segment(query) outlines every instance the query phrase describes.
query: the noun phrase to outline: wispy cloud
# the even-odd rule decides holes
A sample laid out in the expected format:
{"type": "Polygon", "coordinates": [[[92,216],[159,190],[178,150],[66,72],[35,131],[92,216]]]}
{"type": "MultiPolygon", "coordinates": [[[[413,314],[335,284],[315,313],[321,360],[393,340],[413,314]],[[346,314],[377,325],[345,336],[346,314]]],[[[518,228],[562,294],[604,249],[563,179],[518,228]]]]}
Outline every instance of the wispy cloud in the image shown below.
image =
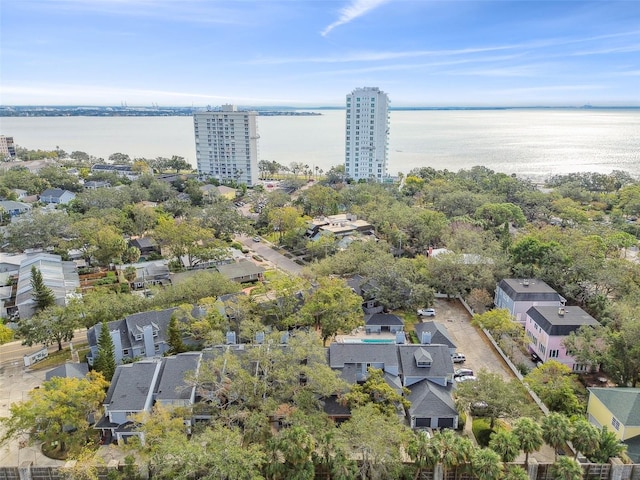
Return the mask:
{"type": "Polygon", "coordinates": [[[339,19],[327,26],[321,33],[322,36],[325,36],[338,26],[344,25],[366,14],[370,11],[389,1],[390,0],[351,0],[350,4],[341,9],[339,19]]]}

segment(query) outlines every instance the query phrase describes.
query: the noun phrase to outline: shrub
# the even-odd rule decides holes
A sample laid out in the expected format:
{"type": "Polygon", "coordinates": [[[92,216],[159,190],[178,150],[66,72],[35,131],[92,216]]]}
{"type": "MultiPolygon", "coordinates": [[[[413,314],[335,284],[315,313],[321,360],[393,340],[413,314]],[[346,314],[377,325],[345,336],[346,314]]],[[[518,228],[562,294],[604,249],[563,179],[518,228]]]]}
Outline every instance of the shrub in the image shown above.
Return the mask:
{"type": "Polygon", "coordinates": [[[525,364],[523,363],[518,363],[516,366],[516,367],[521,374],[521,375],[525,376],[530,372],[530,368],[525,364]]]}
{"type": "Polygon", "coordinates": [[[482,447],[487,447],[489,443],[491,434],[495,431],[488,427],[490,426],[489,419],[483,418],[478,418],[473,420],[472,426],[472,430],[475,437],[478,443],[482,447]]]}
{"type": "Polygon", "coordinates": [[[461,430],[463,430],[465,426],[467,421],[467,417],[466,412],[462,411],[459,413],[458,428],[456,429],[461,430]]]}

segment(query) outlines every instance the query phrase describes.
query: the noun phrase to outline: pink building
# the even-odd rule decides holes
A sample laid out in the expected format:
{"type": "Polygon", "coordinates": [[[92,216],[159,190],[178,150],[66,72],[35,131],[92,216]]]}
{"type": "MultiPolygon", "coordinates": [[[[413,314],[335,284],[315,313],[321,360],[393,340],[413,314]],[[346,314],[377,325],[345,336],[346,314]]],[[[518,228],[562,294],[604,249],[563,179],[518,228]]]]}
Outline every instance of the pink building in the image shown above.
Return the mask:
{"type": "Polygon", "coordinates": [[[503,308],[508,309],[514,318],[514,320],[524,326],[525,322],[526,313],[531,307],[538,306],[547,306],[560,307],[565,305],[566,300],[551,287],[543,281],[538,279],[528,279],[508,278],[500,281],[496,288],[494,303],[497,308],[503,308]]]}
{"type": "Polygon", "coordinates": [[[572,332],[584,325],[596,326],[600,323],[579,307],[564,307],[539,306],[528,309],[525,315],[525,332],[529,342],[529,350],[539,357],[542,361],[555,360],[566,365],[575,372],[584,372],[590,369],[592,365],[577,364],[572,356],[568,354],[563,344],[565,338],[572,332]]]}

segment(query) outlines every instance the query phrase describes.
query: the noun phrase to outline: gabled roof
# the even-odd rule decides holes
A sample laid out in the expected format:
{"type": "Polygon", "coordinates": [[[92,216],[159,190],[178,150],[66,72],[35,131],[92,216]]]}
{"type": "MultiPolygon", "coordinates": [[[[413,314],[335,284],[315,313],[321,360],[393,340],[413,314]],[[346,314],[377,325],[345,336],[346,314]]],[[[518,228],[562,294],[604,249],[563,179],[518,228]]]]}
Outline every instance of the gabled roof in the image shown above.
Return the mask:
{"type": "Polygon", "coordinates": [[[240,278],[250,276],[258,275],[264,273],[265,269],[264,268],[249,261],[241,261],[241,262],[219,265],[215,266],[219,273],[230,279],[240,278]]]}
{"type": "Polygon", "coordinates": [[[198,370],[202,356],[202,352],[189,352],[163,358],[162,363],[162,368],[160,374],[160,380],[156,387],[156,397],[157,401],[189,400],[192,396],[194,392],[195,386],[186,384],[184,377],[186,373],[190,371],[194,372],[198,370]]]}
{"type": "Polygon", "coordinates": [[[78,378],[83,379],[88,373],[88,363],[73,363],[69,362],[59,366],[53,369],[46,373],[45,380],[48,381],[55,377],[70,378],[78,378]]]}
{"type": "Polygon", "coordinates": [[[399,366],[399,361],[395,344],[370,344],[362,343],[358,344],[342,343],[332,343],[329,348],[329,360],[331,368],[342,368],[349,364],[364,363],[382,363],[386,366],[399,366]]]}
{"type": "Polygon", "coordinates": [[[497,287],[502,290],[514,301],[556,301],[564,303],[565,299],[560,295],[551,287],[542,280],[534,279],[518,279],[511,278],[501,280],[497,287]]]}
{"type": "Polygon", "coordinates": [[[74,193],[67,190],[62,189],[58,188],[50,188],[52,189],[47,189],[40,194],[40,197],[53,198],[55,198],[59,199],[66,193],[67,193],[75,197],[74,193]]]}
{"type": "Polygon", "coordinates": [[[427,321],[425,322],[417,323],[413,326],[419,340],[422,341],[422,336],[423,332],[427,332],[431,333],[431,344],[443,344],[455,349],[456,345],[451,338],[445,326],[438,322],[434,321],[427,321]]]}
{"type": "Polygon", "coordinates": [[[419,417],[438,418],[456,416],[458,415],[452,396],[452,384],[445,387],[435,384],[427,380],[423,380],[409,387],[410,393],[407,397],[411,404],[409,411],[409,415],[419,417]]]}
{"type": "Polygon", "coordinates": [[[613,415],[626,427],[640,427],[640,388],[605,388],[593,387],[588,389],[590,393],[600,400],[613,415]]]}
{"type": "Polygon", "coordinates": [[[157,242],[152,238],[150,237],[141,237],[134,239],[130,240],[130,245],[136,247],[140,249],[147,248],[154,248],[158,246],[157,242]]]}
{"type": "Polygon", "coordinates": [[[370,326],[404,326],[404,321],[398,316],[391,314],[378,313],[365,316],[365,325],[370,326]]]}
{"type": "Polygon", "coordinates": [[[155,361],[141,361],[135,363],[117,366],[105,399],[103,403],[106,405],[109,411],[124,411],[131,412],[142,411],[147,403],[162,363],[155,361]]]}
{"type": "Polygon", "coordinates": [[[439,378],[451,376],[454,372],[448,345],[397,345],[400,361],[402,368],[401,372],[404,378],[410,377],[439,378]],[[426,351],[431,357],[432,361],[430,367],[418,367],[416,363],[416,351],[422,357],[426,351]]]}
{"type": "Polygon", "coordinates": [[[574,306],[568,307],[542,306],[535,306],[528,309],[526,314],[546,332],[549,336],[565,336],[576,330],[584,325],[596,326],[600,325],[598,321],[579,307],[574,306]]]}

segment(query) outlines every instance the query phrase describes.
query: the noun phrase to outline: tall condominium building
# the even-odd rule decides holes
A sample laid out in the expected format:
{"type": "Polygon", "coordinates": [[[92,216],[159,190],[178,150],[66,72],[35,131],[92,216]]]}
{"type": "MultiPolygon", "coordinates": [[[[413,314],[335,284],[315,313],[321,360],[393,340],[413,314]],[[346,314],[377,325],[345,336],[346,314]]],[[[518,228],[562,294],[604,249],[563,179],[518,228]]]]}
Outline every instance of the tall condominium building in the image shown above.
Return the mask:
{"type": "Polygon", "coordinates": [[[389,125],[388,108],[389,102],[387,94],[375,87],[356,88],[352,93],[347,95],[346,104],[345,172],[348,178],[356,180],[365,179],[381,182],[387,175],[388,139],[389,125]]]}
{"type": "Polygon", "coordinates": [[[259,137],[256,124],[256,111],[238,111],[234,105],[223,105],[220,110],[198,112],[194,113],[194,123],[198,174],[202,177],[212,177],[222,182],[231,180],[251,186],[255,185],[258,180],[258,164],[257,141],[259,137]]]}
{"type": "Polygon", "coordinates": [[[15,158],[16,152],[13,137],[10,137],[2,135],[0,138],[0,160],[9,160],[15,158]]]}

